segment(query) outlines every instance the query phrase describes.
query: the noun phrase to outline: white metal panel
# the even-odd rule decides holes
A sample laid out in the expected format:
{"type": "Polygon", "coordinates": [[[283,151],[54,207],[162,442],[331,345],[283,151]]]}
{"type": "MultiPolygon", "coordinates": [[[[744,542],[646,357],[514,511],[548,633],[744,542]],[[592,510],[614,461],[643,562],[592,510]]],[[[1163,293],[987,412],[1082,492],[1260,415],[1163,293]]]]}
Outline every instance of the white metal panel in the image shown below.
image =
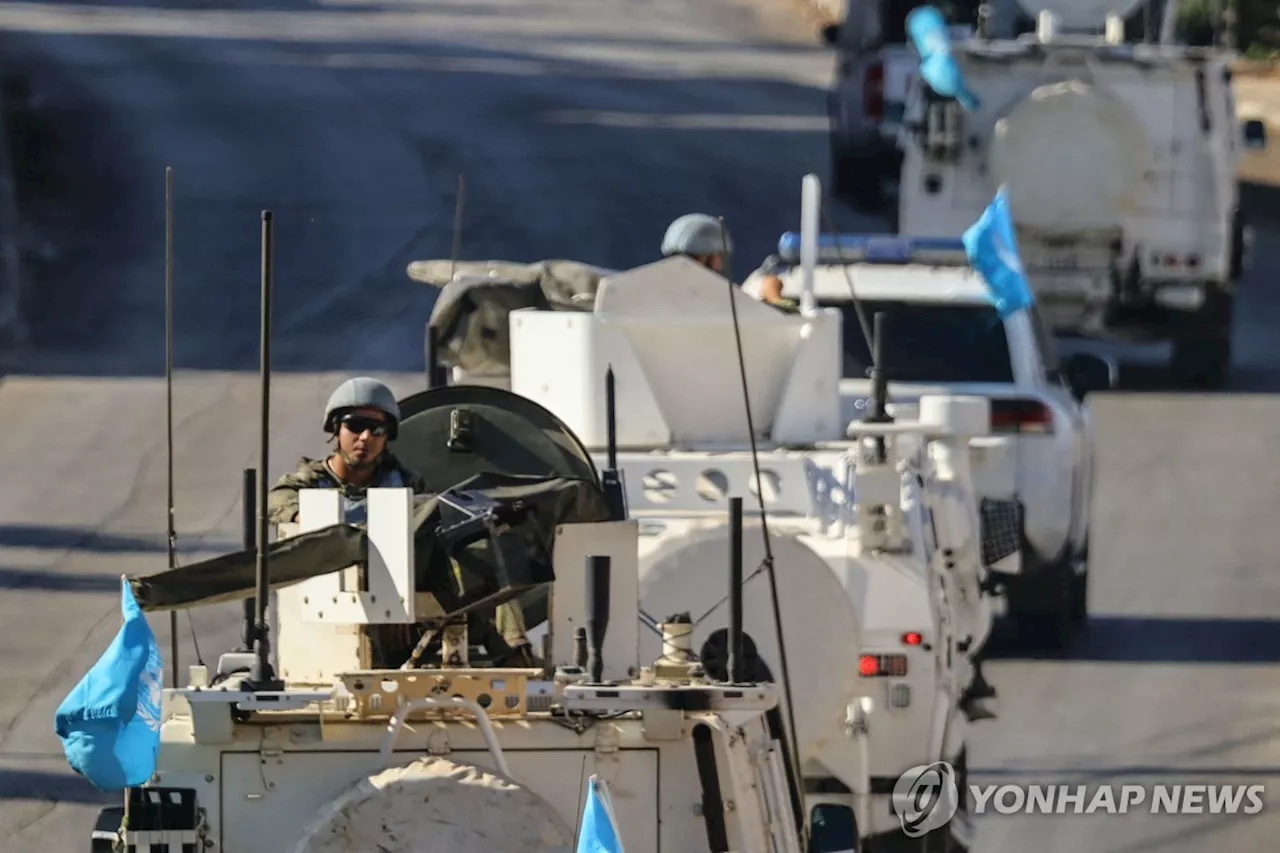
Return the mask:
{"type": "MultiPolygon", "coordinates": [[[[303,621],[348,624],[400,624],[414,622],[415,592],[414,550],[411,524],[413,497],[410,488],[375,488],[368,490],[368,536],[367,589],[359,590],[352,570],[312,578],[295,586],[303,590],[300,617],[303,621]]],[[[305,489],[300,491],[300,526],[305,532],[337,523],[339,492],[331,489],[305,489]]]]}
{"type": "Polygon", "coordinates": [[[604,447],[607,442],[606,371],[611,368],[615,376],[617,437],[620,447],[662,445],[670,440],[670,429],[654,399],[647,377],[626,339],[601,323],[593,313],[523,310],[510,313],[511,390],[545,407],[559,417],[588,448],[604,447]]]}
{"type": "Polygon", "coordinates": [[[561,525],[557,530],[554,552],[556,581],[552,586],[551,633],[554,643],[551,659],[557,665],[571,665],[574,632],[577,627],[585,627],[589,604],[586,600],[586,561],[589,556],[607,556],[611,558],[609,622],[602,651],[603,677],[607,680],[625,680],[638,664],[638,570],[637,555],[638,521],[630,521],[561,525]]]}
{"type": "Polygon", "coordinates": [[[765,438],[778,426],[790,441],[839,439],[838,402],[832,392],[839,377],[840,360],[830,356],[838,350],[840,314],[794,315],[761,304],[710,271],[684,258],[671,258],[603,281],[593,313],[512,312],[512,389],[551,409],[592,449],[607,444],[605,374],[611,366],[615,375],[617,443],[620,450],[690,444],[740,446],[748,443],[734,313],[736,309],[757,438],[765,438]],[[793,384],[795,362],[803,361],[807,381],[793,384]],[[828,382],[816,381],[818,371],[828,371],[828,382]],[[786,405],[787,415],[779,421],[779,406],[786,405]]]}

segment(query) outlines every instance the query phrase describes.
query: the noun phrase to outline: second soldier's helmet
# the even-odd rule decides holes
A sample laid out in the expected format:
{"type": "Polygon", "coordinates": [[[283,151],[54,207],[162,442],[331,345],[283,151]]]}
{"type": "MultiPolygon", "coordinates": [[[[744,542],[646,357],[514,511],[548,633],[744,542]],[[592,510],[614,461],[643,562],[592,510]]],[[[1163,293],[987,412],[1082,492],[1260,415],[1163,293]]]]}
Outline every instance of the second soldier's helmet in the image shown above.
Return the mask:
{"type": "Polygon", "coordinates": [[[699,256],[732,254],[732,244],[726,227],[722,236],[720,221],[706,214],[694,213],[679,217],[670,224],[664,236],[661,248],[662,256],[684,255],[699,256]]]}
{"type": "Polygon", "coordinates": [[[389,419],[389,439],[394,440],[398,432],[398,424],[400,420],[400,410],[394,394],[386,385],[370,377],[356,377],[343,382],[331,395],[326,406],[324,425],[324,430],[331,434],[337,432],[337,419],[344,413],[352,409],[363,407],[373,408],[383,412],[389,419]]]}

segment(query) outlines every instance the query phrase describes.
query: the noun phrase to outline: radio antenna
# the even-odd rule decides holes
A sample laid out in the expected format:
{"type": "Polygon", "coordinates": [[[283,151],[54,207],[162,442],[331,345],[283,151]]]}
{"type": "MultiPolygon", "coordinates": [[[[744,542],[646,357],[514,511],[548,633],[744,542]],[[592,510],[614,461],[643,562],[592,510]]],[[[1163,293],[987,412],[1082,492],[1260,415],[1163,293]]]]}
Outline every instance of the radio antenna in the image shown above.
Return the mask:
{"type": "MultiPolygon", "coordinates": [[[[794,791],[802,796],[803,784],[799,755],[799,744],[795,727],[795,716],[777,587],[776,576],[763,495],[764,488],[760,470],[739,321],[736,305],[736,287],[733,282],[727,231],[723,216],[718,216],[722,255],[725,266],[723,273],[727,282],[743,394],[753,467],[755,474],[757,504],[759,508],[764,552],[763,566],[766,570],[770,586],[774,626],[777,638],[786,712],[786,729],[783,741],[790,740],[791,748],[787,750],[792,759],[790,771],[794,779],[794,791]]],[[[808,829],[802,807],[797,817],[802,852],[808,849],[808,829]]]]}
{"type": "Polygon", "coordinates": [[[256,691],[277,691],[285,689],[283,683],[277,679],[270,663],[270,642],[266,616],[269,593],[267,492],[269,429],[271,306],[272,283],[273,215],[269,209],[261,212],[261,338],[260,342],[261,396],[260,453],[256,502],[257,506],[256,623],[254,634],[254,650],[256,657],[250,669],[249,688],[256,691]]]}
{"type": "MultiPolygon", "coordinates": [[[[886,329],[890,325],[888,315],[883,312],[877,312],[874,319],[874,331],[855,289],[849,270],[849,262],[843,252],[839,232],[831,212],[829,200],[822,197],[824,217],[830,230],[838,261],[849,291],[850,297],[866,342],[871,364],[868,378],[872,379],[872,412],[862,420],[866,423],[886,423],[894,420],[885,412],[888,401],[888,374],[886,370],[886,329]]],[[[883,462],[887,454],[886,438],[881,434],[875,438],[877,458],[883,462]]]]}
{"type": "MultiPolygon", "coordinates": [[[[167,166],[165,172],[165,365],[166,391],[167,499],[167,547],[168,567],[171,571],[176,568],[176,548],[174,474],[173,403],[173,231],[172,166],[167,166]]],[[[178,688],[179,655],[178,618],[176,609],[170,611],[170,666],[172,687],[178,688]]]]}

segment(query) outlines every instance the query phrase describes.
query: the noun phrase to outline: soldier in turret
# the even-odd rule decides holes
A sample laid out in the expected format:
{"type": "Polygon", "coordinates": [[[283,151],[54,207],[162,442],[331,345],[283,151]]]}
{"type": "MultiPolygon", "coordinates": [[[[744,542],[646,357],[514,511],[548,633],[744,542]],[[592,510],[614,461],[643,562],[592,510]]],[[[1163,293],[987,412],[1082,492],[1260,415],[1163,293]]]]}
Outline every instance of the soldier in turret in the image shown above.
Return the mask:
{"type": "MultiPolygon", "coordinates": [[[[386,445],[397,436],[401,413],[394,393],[384,384],[367,376],[346,380],[332,393],[326,406],[323,429],[333,437],[334,451],[324,459],[301,458],[295,473],[283,475],[267,495],[268,518],[272,525],[298,521],[299,491],[305,488],[334,488],[342,492],[343,518],[349,524],[367,523],[367,489],[409,487],[416,496],[430,493],[422,477],[399,462],[386,445]]],[[[531,665],[534,661],[519,603],[512,601],[499,606],[487,615],[473,614],[472,631],[498,662],[516,666],[531,665]]],[[[410,625],[370,633],[384,660],[403,659],[413,647],[422,631],[410,625]]]]}
{"type": "Polygon", "coordinates": [[[368,488],[410,487],[416,495],[428,491],[420,475],[401,465],[386,446],[397,434],[400,412],[394,393],[384,384],[368,377],[358,377],[345,381],[330,396],[324,416],[324,430],[333,436],[334,452],[326,458],[317,460],[303,457],[294,473],[282,476],[268,494],[268,519],[274,524],[296,521],[299,507],[298,490],[305,488],[337,488],[342,492],[344,516],[349,523],[364,523],[366,519],[365,493],[368,488]]]}
{"type": "MultiPolygon", "coordinates": [[[[722,230],[719,220],[705,214],[695,213],[679,217],[670,224],[663,239],[661,250],[664,257],[681,256],[687,257],[721,275],[727,275],[733,247],[726,227],[722,230]]],[[[770,269],[762,285],[760,300],[783,311],[792,312],[798,310],[798,305],[793,300],[785,299],[781,296],[782,284],[776,273],[776,269],[770,269]]]]}

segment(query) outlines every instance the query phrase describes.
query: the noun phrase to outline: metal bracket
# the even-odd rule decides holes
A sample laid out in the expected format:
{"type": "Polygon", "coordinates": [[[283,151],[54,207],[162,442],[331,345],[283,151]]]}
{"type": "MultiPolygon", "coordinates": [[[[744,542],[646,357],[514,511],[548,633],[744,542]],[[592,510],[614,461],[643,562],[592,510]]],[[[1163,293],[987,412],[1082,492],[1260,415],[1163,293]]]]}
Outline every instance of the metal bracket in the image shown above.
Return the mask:
{"type": "Polygon", "coordinates": [[[388,733],[380,749],[380,762],[383,767],[389,766],[391,754],[406,717],[413,711],[424,708],[433,707],[445,710],[451,709],[469,711],[474,717],[499,771],[508,777],[512,775],[487,713],[482,707],[475,702],[455,697],[427,697],[409,701],[401,705],[396,711],[388,728],[388,733]]]}

